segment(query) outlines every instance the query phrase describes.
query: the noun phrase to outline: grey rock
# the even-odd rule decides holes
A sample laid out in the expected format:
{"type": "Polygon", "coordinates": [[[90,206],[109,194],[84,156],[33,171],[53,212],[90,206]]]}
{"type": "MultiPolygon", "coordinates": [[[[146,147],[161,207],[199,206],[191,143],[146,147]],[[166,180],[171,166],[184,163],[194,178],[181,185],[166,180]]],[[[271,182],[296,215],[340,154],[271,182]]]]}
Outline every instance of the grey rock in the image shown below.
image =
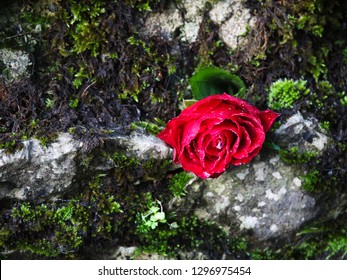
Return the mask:
{"type": "MultiPolygon", "coordinates": [[[[97,152],[84,149],[85,144],[75,139],[69,133],[61,133],[56,140],[44,147],[35,139],[31,139],[23,142],[23,148],[12,154],[8,154],[4,150],[0,150],[0,200],[6,198],[24,200],[39,198],[45,198],[52,199],[65,193],[73,191],[78,184],[78,180],[88,177],[101,171],[105,173],[116,166],[112,160],[97,154],[93,155],[97,152]],[[88,165],[82,159],[86,161],[91,157],[95,158],[92,164],[88,165]]],[[[162,159],[167,157],[171,157],[171,150],[164,143],[154,136],[148,135],[142,132],[134,132],[129,135],[123,135],[105,136],[103,140],[104,145],[108,145],[112,149],[122,151],[129,156],[136,156],[141,162],[152,158],[162,159]]]]}
{"type": "MultiPolygon", "coordinates": [[[[318,202],[317,198],[302,190],[303,176],[309,171],[302,166],[288,165],[281,161],[280,156],[275,154],[269,155],[261,154],[249,164],[237,167],[233,166],[217,179],[197,180],[188,186],[189,194],[183,199],[175,199],[170,206],[183,212],[194,207],[194,212],[201,218],[216,222],[231,234],[241,235],[250,232],[258,240],[263,241],[272,238],[282,238],[288,236],[305,223],[316,217],[323,210],[323,206],[318,202]]],[[[314,149],[322,152],[329,142],[328,136],[324,135],[315,119],[306,120],[298,113],[287,120],[275,133],[277,140],[282,143],[299,145],[301,149],[314,149]],[[303,135],[313,135],[305,140],[303,135]]]]}
{"type": "Polygon", "coordinates": [[[119,246],[109,258],[109,259],[126,260],[131,259],[133,256],[137,248],[137,247],[132,246],[130,247],[119,246]]]}
{"type": "MultiPolygon", "coordinates": [[[[179,30],[181,40],[190,44],[196,41],[200,27],[203,21],[203,13],[205,10],[205,4],[210,1],[204,0],[195,0],[197,1],[181,0],[178,6],[172,3],[164,12],[150,14],[146,20],[143,32],[152,35],[158,34],[167,39],[172,39],[179,30]]],[[[255,18],[251,16],[249,10],[243,6],[243,0],[225,0],[214,3],[212,2],[213,7],[209,13],[210,17],[216,24],[220,25],[220,35],[224,42],[232,49],[236,48],[243,40],[242,35],[246,33],[248,29],[253,27],[255,23],[255,18]]]]}
{"type": "Polygon", "coordinates": [[[232,167],[230,171],[215,179],[208,180],[202,185],[199,181],[192,185],[192,190],[202,195],[202,199],[200,203],[203,206],[196,209],[196,213],[200,218],[212,220],[219,223],[230,232],[239,232],[245,230],[252,230],[254,236],[261,240],[263,240],[273,237],[284,236],[296,229],[303,223],[314,217],[317,211],[315,199],[300,189],[301,182],[300,175],[304,175],[304,173],[291,166],[286,166],[277,155],[265,161],[258,159],[248,165],[237,167],[232,167]]]}
{"type": "Polygon", "coordinates": [[[56,140],[45,148],[41,144],[37,139],[31,139],[23,142],[23,148],[12,154],[8,154],[4,151],[0,149],[0,199],[5,198],[13,198],[21,200],[26,199],[32,196],[44,195],[45,196],[52,195],[66,191],[71,185],[72,180],[75,175],[76,169],[76,165],[75,160],[80,143],[72,138],[69,134],[63,133],[56,140]]]}
{"type": "Polygon", "coordinates": [[[123,135],[115,136],[109,139],[116,141],[128,156],[134,156],[141,160],[147,160],[151,158],[155,158],[159,160],[162,159],[171,158],[172,154],[172,151],[165,143],[155,136],[137,132],[133,132],[131,135],[127,136],[123,135]]]}
{"type": "Polygon", "coordinates": [[[316,151],[320,153],[323,152],[329,141],[329,139],[325,134],[324,130],[320,126],[317,120],[313,118],[309,119],[304,119],[302,115],[299,112],[289,118],[280,128],[276,130],[275,135],[277,139],[280,144],[288,146],[288,148],[295,146],[299,147],[299,150],[304,151],[316,151]],[[286,135],[290,135],[290,137],[283,137],[286,135]]]}
{"type": "MultiPolygon", "coordinates": [[[[172,260],[172,257],[163,256],[158,254],[150,254],[143,252],[140,254],[135,254],[137,249],[139,249],[140,248],[134,246],[128,247],[120,246],[116,248],[116,249],[113,253],[109,254],[106,259],[127,260],[131,259],[142,260],[172,260]]],[[[178,252],[178,258],[184,260],[208,260],[209,258],[207,255],[202,252],[194,250],[193,250],[189,252],[185,251],[182,251],[178,252]]]]}
{"type": "Polygon", "coordinates": [[[5,83],[13,82],[15,80],[21,77],[29,77],[28,67],[32,64],[30,60],[29,54],[24,52],[20,50],[0,49],[0,61],[5,67],[1,74],[2,77],[5,83]]]}
{"type": "Polygon", "coordinates": [[[151,35],[157,34],[161,34],[164,38],[168,39],[172,39],[176,31],[180,29],[181,35],[181,40],[192,44],[196,40],[202,19],[202,13],[206,0],[202,0],[192,1],[184,0],[180,2],[180,7],[176,7],[173,3],[169,6],[167,10],[162,13],[156,13],[152,14],[146,19],[145,26],[145,32],[151,35]]]}
{"type": "Polygon", "coordinates": [[[242,5],[244,1],[236,0],[225,0],[223,1],[218,1],[214,6],[210,12],[210,16],[213,21],[220,26],[219,34],[223,41],[232,49],[234,49],[245,42],[245,38],[244,35],[251,29],[255,27],[256,19],[255,17],[251,15],[249,10],[242,5]]]}

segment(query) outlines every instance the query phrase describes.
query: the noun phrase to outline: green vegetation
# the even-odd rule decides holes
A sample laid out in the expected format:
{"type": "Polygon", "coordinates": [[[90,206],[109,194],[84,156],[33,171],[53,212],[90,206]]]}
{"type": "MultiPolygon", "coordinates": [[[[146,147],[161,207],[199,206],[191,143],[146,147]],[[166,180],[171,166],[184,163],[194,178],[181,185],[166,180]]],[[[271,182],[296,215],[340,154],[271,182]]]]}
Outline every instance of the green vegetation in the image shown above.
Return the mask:
{"type": "Polygon", "coordinates": [[[309,90],[306,86],[307,82],[303,80],[299,80],[295,81],[294,80],[290,80],[286,79],[281,79],[277,81],[272,84],[269,90],[268,99],[268,103],[269,107],[275,110],[279,110],[283,108],[293,108],[293,104],[301,98],[309,94],[309,90]]]}
{"type": "Polygon", "coordinates": [[[308,151],[300,152],[298,147],[294,145],[294,147],[287,149],[283,150],[283,149],[279,151],[280,155],[282,161],[288,164],[300,164],[307,163],[313,160],[317,157],[317,152],[312,152],[308,151]]]}
{"type": "Polygon", "coordinates": [[[160,2],[161,0],[126,0],[125,2],[130,5],[134,8],[135,7],[140,11],[150,11],[152,10],[151,7],[152,6],[160,2]]]}
{"type": "Polygon", "coordinates": [[[172,193],[175,197],[180,197],[185,195],[186,193],[186,189],[185,189],[189,181],[193,178],[194,178],[192,175],[184,171],[181,172],[176,174],[172,176],[169,181],[169,185],[168,187],[172,193]]]}
{"type": "Polygon", "coordinates": [[[139,128],[143,128],[148,133],[156,136],[157,135],[163,130],[166,124],[162,121],[156,117],[155,122],[140,121],[132,123],[132,129],[135,130],[139,128]]]}
{"type": "Polygon", "coordinates": [[[303,177],[304,181],[301,187],[304,190],[309,192],[318,191],[323,191],[328,189],[330,187],[328,186],[324,186],[321,181],[321,176],[319,172],[320,171],[314,170],[312,171],[311,171],[303,177]]]}
{"type": "Polygon", "coordinates": [[[19,204],[11,209],[6,218],[0,221],[0,245],[3,249],[10,250],[17,249],[31,252],[35,255],[41,255],[47,257],[57,257],[61,255],[69,255],[76,251],[83,245],[87,235],[102,237],[106,238],[111,236],[117,229],[117,219],[122,211],[120,204],[115,200],[114,196],[106,192],[100,190],[100,176],[94,178],[87,188],[84,193],[77,196],[65,202],[59,202],[48,204],[43,203],[37,204],[25,202],[19,204]]]}
{"type": "Polygon", "coordinates": [[[164,256],[175,257],[180,252],[199,250],[203,251],[207,250],[216,255],[211,257],[216,258],[221,257],[221,253],[225,250],[228,245],[228,239],[227,235],[223,229],[210,222],[199,220],[196,216],[190,217],[184,217],[178,220],[167,214],[167,222],[161,224],[147,234],[140,234],[141,247],[139,251],[149,253],[157,253],[164,256]]]}
{"type": "Polygon", "coordinates": [[[346,236],[347,230],[346,225],[344,222],[346,217],[343,216],[334,221],[329,221],[322,224],[312,224],[302,229],[297,235],[298,242],[288,250],[287,254],[291,254],[292,258],[303,259],[345,259],[347,255],[347,242],[346,236]]]}
{"type": "Polygon", "coordinates": [[[152,200],[151,197],[150,193],[148,193],[149,198],[147,202],[148,207],[149,209],[144,213],[138,213],[137,218],[138,227],[137,229],[140,233],[145,234],[146,234],[158,227],[159,222],[160,223],[166,223],[165,214],[163,211],[163,207],[160,201],[159,200],[155,201],[152,200]]]}
{"type": "Polygon", "coordinates": [[[233,96],[240,97],[240,98],[244,97],[246,91],[246,87],[243,81],[239,77],[228,72],[222,69],[215,67],[205,67],[197,70],[191,78],[190,83],[194,99],[199,100],[206,97],[211,95],[218,94],[227,93],[233,96]]]}
{"type": "Polygon", "coordinates": [[[95,57],[99,54],[100,50],[100,46],[102,43],[106,43],[105,34],[106,33],[100,32],[101,17],[99,16],[105,12],[105,1],[100,0],[94,1],[92,3],[88,0],[80,1],[73,0],[69,0],[72,15],[66,23],[70,25],[69,34],[72,40],[72,46],[71,50],[65,49],[60,49],[63,55],[70,51],[74,52],[78,54],[88,51],[95,57]]]}

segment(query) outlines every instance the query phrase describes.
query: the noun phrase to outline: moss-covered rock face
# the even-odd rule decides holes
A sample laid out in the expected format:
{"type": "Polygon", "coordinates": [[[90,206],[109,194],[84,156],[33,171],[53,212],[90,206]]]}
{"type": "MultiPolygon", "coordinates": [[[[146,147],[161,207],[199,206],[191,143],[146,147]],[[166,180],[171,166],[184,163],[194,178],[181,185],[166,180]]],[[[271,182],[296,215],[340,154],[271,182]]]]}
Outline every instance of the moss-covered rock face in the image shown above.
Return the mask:
{"type": "Polygon", "coordinates": [[[0,243],[2,258],[112,258],[123,250],[128,258],[150,258],[151,254],[171,258],[346,258],[346,201],[347,158],[346,77],[347,50],[346,1],[313,0],[309,1],[219,1],[129,0],[123,1],[85,0],[4,1],[0,14],[0,126],[0,185],[1,213],[0,243]],[[183,98],[191,98],[188,81],[194,71],[205,66],[215,66],[241,77],[248,89],[244,97],[261,109],[272,108],[280,112],[282,116],[275,133],[270,135],[265,149],[255,163],[232,171],[219,179],[205,183],[186,173],[171,162],[171,150],[155,137],[169,119],[177,115],[183,98]],[[241,183],[240,190],[234,189],[237,182],[241,183]],[[309,224],[300,228],[302,220],[309,224]],[[247,182],[247,188],[242,188],[242,182],[247,182]]]}

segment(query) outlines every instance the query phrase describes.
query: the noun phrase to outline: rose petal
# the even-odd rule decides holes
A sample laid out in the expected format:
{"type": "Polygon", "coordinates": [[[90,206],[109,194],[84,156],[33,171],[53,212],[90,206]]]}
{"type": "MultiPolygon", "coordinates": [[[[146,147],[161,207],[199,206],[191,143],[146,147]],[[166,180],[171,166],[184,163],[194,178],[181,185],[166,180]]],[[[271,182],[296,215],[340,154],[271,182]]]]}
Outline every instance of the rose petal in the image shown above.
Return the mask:
{"type": "Polygon", "coordinates": [[[261,146],[257,148],[253,151],[253,152],[248,155],[249,156],[241,159],[232,158],[231,160],[231,163],[236,166],[237,166],[248,163],[256,156],[257,156],[262,147],[261,146]]]}
{"type": "Polygon", "coordinates": [[[247,131],[250,137],[250,141],[251,141],[250,145],[248,148],[248,152],[251,152],[256,148],[262,145],[265,139],[265,133],[262,127],[258,127],[247,121],[243,120],[241,121],[240,119],[240,125],[244,127],[247,131]]]}
{"type": "Polygon", "coordinates": [[[209,97],[206,98],[201,100],[192,105],[185,109],[181,112],[180,116],[190,116],[194,114],[201,115],[215,110],[222,101],[218,98],[209,98],[209,100],[204,100],[208,98],[209,97]]]}
{"type": "Polygon", "coordinates": [[[277,113],[270,110],[264,110],[266,111],[259,112],[258,115],[260,118],[264,128],[265,133],[268,132],[271,127],[276,119],[276,118],[280,116],[281,115],[277,113]]]}
{"type": "Polygon", "coordinates": [[[251,144],[251,139],[246,129],[244,129],[246,128],[241,126],[240,129],[241,133],[237,136],[240,138],[240,143],[237,150],[233,155],[233,157],[237,159],[241,159],[247,157],[249,153],[248,150],[248,149],[251,144]]]}
{"type": "Polygon", "coordinates": [[[207,178],[202,166],[200,160],[197,156],[191,149],[191,147],[185,147],[179,159],[183,169],[190,171],[194,173],[198,176],[202,178],[207,178]]]}

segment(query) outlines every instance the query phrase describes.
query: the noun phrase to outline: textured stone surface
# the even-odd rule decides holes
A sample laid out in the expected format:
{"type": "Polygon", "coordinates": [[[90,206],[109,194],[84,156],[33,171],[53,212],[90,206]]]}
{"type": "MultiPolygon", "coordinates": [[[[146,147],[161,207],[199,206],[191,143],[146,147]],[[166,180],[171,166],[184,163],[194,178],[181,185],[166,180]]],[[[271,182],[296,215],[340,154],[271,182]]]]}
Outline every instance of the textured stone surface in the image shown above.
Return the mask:
{"type": "MultiPolygon", "coordinates": [[[[239,234],[244,231],[250,233],[259,240],[266,240],[270,238],[285,237],[316,216],[322,209],[316,198],[301,189],[303,177],[308,171],[300,165],[288,165],[281,161],[279,154],[268,155],[262,154],[249,164],[237,167],[232,167],[217,179],[197,180],[188,187],[189,195],[183,199],[173,201],[172,207],[184,212],[184,209],[190,209],[195,205],[195,213],[202,219],[208,219],[218,223],[229,232],[239,234]]],[[[301,149],[314,149],[320,151],[324,150],[328,142],[328,138],[323,134],[315,120],[306,120],[298,113],[287,120],[275,133],[278,142],[296,145],[301,149]],[[312,135],[305,140],[304,135],[312,135]]]]}
{"type": "Polygon", "coordinates": [[[28,68],[31,64],[31,62],[28,54],[22,51],[18,50],[0,49],[0,63],[4,65],[5,69],[0,73],[5,82],[6,83],[11,82],[21,77],[28,77],[29,75],[28,68]]]}
{"type": "MultiPolygon", "coordinates": [[[[192,43],[196,41],[200,27],[203,22],[203,14],[206,9],[207,0],[195,0],[197,1],[182,0],[176,6],[173,2],[165,12],[150,14],[146,20],[144,32],[151,34],[149,35],[159,34],[167,39],[171,39],[179,34],[181,40],[185,42],[192,43]]],[[[241,35],[245,34],[250,27],[254,26],[255,18],[251,16],[249,10],[244,7],[242,0],[225,0],[212,3],[212,8],[209,14],[211,20],[220,26],[220,35],[223,41],[231,48],[236,48],[243,39],[241,35]]]]}
{"type": "MultiPolygon", "coordinates": [[[[32,139],[23,142],[23,148],[12,154],[7,154],[4,150],[0,150],[0,200],[4,198],[8,198],[24,200],[37,197],[54,198],[54,196],[70,191],[74,188],[76,178],[83,178],[90,174],[80,174],[86,169],[78,169],[81,163],[79,159],[88,157],[94,151],[86,151],[80,141],[74,140],[70,134],[63,133],[55,140],[44,148],[38,140],[32,139]]],[[[135,156],[140,160],[147,160],[151,158],[163,159],[161,158],[171,157],[171,149],[156,137],[139,132],[134,132],[129,135],[122,135],[108,136],[103,139],[108,145],[115,146],[118,150],[123,151],[130,156],[135,156]]],[[[108,171],[114,168],[114,163],[104,157],[100,157],[93,165],[88,167],[91,174],[100,171],[108,171]]]]}
{"type": "Polygon", "coordinates": [[[116,136],[108,139],[113,139],[118,142],[122,146],[124,151],[130,156],[135,156],[141,160],[147,160],[151,158],[163,159],[167,158],[171,158],[172,150],[162,141],[158,138],[152,135],[148,135],[141,133],[134,132],[129,136],[116,136]]]}
{"type": "Polygon", "coordinates": [[[283,236],[298,228],[302,223],[306,222],[315,216],[317,209],[314,198],[300,189],[301,182],[300,175],[304,175],[304,171],[300,171],[293,167],[285,165],[277,155],[266,160],[258,159],[248,165],[237,167],[232,167],[230,171],[226,173],[214,180],[208,180],[203,183],[199,181],[195,182],[191,187],[192,191],[201,196],[200,206],[196,210],[197,215],[201,218],[205,218],[216,221],[221,224],[224,228],[231,232],[243,230],[252,230],[254,236],[262,240],[272,237],[283,236]]]}
{"type": "Polygon", "coordinates": [[[305,151],[315,151],[322,152],[327,145],[329,140],[322,129],[319,125],[317,120],[312,118],[310,119],[304,119],[302,115],[299,112],[289,118],[280,128],[276,130],[275,135],[277,139],[282,145],[286,145],[289,148],[293,146],[298,146],[300,150],[305,151]],[[290,137],[283,137],[286,135],[290,135],[290,137]]]}
{"type": "Polygon", "coordinates": [[[254,27],[256,19],[251,15],[249,10],[242,6],[244,1],[234,0],[223,0],[225,1],[220,1],[215,4],[210,12],[210,16],[213,21],[220,26],[219,34],[222,39],[229,47],[233,49],[237,47],[243,41],[243,37],[248,31],[250,29],[254,27]]]}
{"type": "Polygon", "coordinates": [[[0,150],[0,199],[5,198],[25,199],[41,194],[47,195],[54,194],[66,191],[71,185],[72,180],[75,175],[76,167],[75,159],[80,145],[78,141],[73,140],[69,134],[61,134],[56,140],[45,148],[41,144],[38,140],[34,139],[23,142],[24,147],[13,154],[6,154],[5,151],[0,150]]]}
{"type": "Polygon", "coordinates": [[[203,10],[206,0],[199,0],[193,1],[183,0],[176,6],[173,2],[166,11],[162,13],[158,13],[152,14],[147,18],[145,25],[146,31],[153,35],[154,34],[161,34],[165,38],[172,39],[176,33],[180,33],[182,41],[185,41],[192,44],[196,40],[201,23],[203,19],[202,14],[203,10]]]}

